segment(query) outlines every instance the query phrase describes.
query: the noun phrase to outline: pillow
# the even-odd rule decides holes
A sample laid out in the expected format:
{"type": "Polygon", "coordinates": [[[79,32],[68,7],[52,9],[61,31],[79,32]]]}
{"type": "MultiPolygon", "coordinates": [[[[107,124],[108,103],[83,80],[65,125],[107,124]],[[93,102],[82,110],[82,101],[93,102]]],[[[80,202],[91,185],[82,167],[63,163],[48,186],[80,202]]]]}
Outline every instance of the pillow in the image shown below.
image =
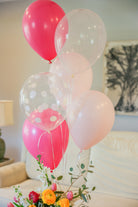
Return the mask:
{"type": "Polygon", "coordinates": [[[94,173],[92,174],[88,173],[87,178],[88,179],[87,184],[88,187],[96,186],[96,191],[99,192],[108,193],[120,196],[131,198],[138,199],[138,132],[121,132],[111,132],[98,144],[91,148],[90,158],[93,162],[94,168],[94,173]]]}
{"type": "MultiPolygon", "coordinates": [[[[59,165],[53,172],[54,176],[58,176],[63,175],[63,178],[60,184],[69,185],[70,185],[70,175],[68,175],[68,173],[71,166],[73,168],[73,172],[74,174],[78,174],[79,172],[78,168],[76,166],[78,162],[81,163],[83,163],[85,166],[87,170],[88,168],[89,160],[89,156],[90,150],[82,151],[84,152],[80,153],[80,150],[75,144],[71,137],[69,139],[69,143],[65,154],[62,160],[59,165]]],[[[29,177],[33,179],[39,179],[40,175],[38,171],[36,170],[38,167],[38,165],[35,159],[27,152],[26,165],[26,170],[29,177]]],[[[79,186],[83,184],[84,183],[84,179],[82,178],[83,179],[79,179],[79,181],[75,182],[73,186],[79,186]]],[[[85,174],[84,175],[85,177],[85,174]]]]}

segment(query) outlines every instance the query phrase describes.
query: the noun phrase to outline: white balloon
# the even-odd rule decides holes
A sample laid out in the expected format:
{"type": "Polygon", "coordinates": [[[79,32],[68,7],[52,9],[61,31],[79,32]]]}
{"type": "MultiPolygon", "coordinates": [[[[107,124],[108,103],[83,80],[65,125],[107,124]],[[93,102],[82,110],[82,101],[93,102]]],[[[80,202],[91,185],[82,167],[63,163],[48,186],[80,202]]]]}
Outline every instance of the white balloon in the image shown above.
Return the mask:
{"type": "Polygon", "coordinates": [[[59,59],[62,53],[70,52],[74,52],[79,53],[82,55],[93,65],[101,55],[104,49],[106,41],[106,32],[104,24],[102,20],[97,14],[90,10],[86,9],[76,9],[78,10],[73,10],[65,15],[58,24],[56,29],[55,38],[55,45],[58,56],[59,54],[59,59]],[[66,35],[66,42],[65,39],[65,31],[68,31],[66,35]],[[65,42],[65,44],[62,43],[65,42]]]}

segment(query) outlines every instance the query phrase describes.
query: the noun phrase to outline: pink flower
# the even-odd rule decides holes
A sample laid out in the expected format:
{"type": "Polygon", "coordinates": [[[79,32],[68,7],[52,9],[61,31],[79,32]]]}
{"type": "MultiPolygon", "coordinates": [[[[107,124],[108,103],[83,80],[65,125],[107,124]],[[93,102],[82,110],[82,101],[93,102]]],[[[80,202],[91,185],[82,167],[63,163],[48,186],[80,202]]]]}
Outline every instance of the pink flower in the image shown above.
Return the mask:
{"type": "Polygon", "coordinates": [[[73,198],[73,192],[71,191],[70,190],[67,194],[67,198],[68,200],[72,200],[73,198]]]}
{"type": "Polygon", "coordinates": [[[39,194],[34,191],[33,191],[29,193],[29,200],[32,200],[34,202],[32,203],[37,203],[37,202],[39,199],[40,194],[39,194]]]}
{"type": "Polygon", "coordinates": [[[57,190],[57,186],[56,183],[53,183],[51,187],[52,191],[56,191],[57,190]]]}
{"type": "Polygon", "coordinates": [[[13,198],[16,203],[17,203],[21,200],[19,198],[17,199],[15,195],[14,198],[13,198]]]}
{"type": "Polygon", "coordinates": [[[7,207],[14,207],[14,206],[11,202],[7,204],[7,207]]]}

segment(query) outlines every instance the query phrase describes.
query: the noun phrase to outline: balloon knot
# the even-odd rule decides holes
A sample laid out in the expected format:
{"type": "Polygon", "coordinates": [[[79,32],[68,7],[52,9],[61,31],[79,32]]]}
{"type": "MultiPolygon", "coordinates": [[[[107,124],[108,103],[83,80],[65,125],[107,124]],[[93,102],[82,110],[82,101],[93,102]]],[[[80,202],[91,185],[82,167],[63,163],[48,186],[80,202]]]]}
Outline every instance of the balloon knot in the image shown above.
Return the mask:
{"type": "Polygon", "coordinates": [[[53,61],[49,60],[49,64],[53,63],[51,62],[53,61]]]}

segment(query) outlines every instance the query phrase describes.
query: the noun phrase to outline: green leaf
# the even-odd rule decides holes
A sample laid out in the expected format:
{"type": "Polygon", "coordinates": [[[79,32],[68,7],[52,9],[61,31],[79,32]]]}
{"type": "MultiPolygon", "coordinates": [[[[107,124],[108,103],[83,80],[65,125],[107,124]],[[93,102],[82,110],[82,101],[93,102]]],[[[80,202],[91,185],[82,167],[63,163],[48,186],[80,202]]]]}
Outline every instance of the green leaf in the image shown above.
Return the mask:
{"type": "Polygon", "coordinates": [[[73,170],[72,166],[70,169],[71,173],[73,170]]]}
{"type": "Polygon", "coordinates": [[[70,181],[72,185],[72,181],[73,179],[71,175],[71,180],[70,181]]]}
{"type": "Polygon", "coordinates": [[[76,179],[77,180],[79,178],[75,177],[73,177],[71,178],[75,180],[76,179]]]}
{"type": "Polygon", "coordinates": [[[38,160],[40,161],[41,157],[41,155],[37,155],[38,160]]]}
{"type": "Polygon", "coordinates": [[[92,164],[92,160],[91,159],[90,164],[92,164]]]}
{"type": "Polygon", "coordinates": [[[60,197],[61,198],[61,195],[56,198],[56,202],[59,201],[60,197]]]}
{"type": "Polygon", "coordinates": [[[43,203],[40,203],[39,201],[38,206],[39,207],[43,207],[43,203]]]}
{"type": "Polygon", "coordinates": [[[92,189],[93,192],[96,188],[95,185],[92,189]]]}
{"type": "Polygon", "coordinates": [[[83,168],[84,170],[85,166],[82,162],[81,167],[82,170],[83,168]]]}
{"type": "Polygon", "coordinates": [[[69,172],[68,174],[70,175],[74,175],[73,174],[69,172]]]}
{"type": "Polygon", "coordinates": [[[89,200],[91,200],[91,197],[89,193],[88,196],[89,200]]]}
{"type": "Polygon", "coordinates": [[[21,206],[16,203],[14,201],[13,203],[16,207],[20,207],[21,206]]]}
{"type": "Polygon", "coordinates": [[[32,205],[33,203],[33,201],[28,199],[29,198],[26,198],[27,202],[32,205]]]}
{"type": "Polygon", "coordinates": [[[90,165],[88,166],[94,168],[94,165],[90,165]]]}
{"type": "Polygon", "coordinates": [[[57,178],[53,175],[51,175],[52,180],[53,179],[55,179],[57,178]]]}
{"type": "Polygon", "coordinates": [[[89,170],[86,172],[93,173],[93,171],[89,170]]]}
{"type": "Polygon", "coordinates": [[[80,187],[78,192],[81,197],[82,192],[80,187]]]}
{"type": "Polygon", "coordinates": [[[84,174],[86,171],[87,170],[84,170],[80,173],[84,174]]]}
{"type": "Polygon", "coordinates": [[[63,191],[56,191],[53,193],[58,194],[63,194],[65,192],[63,191]]]}
{"type": "Polygon", "coordinates": [[[57,180],[62,180],[63,176],[59,176],[58,178],[57,176],[57,180]]]}
{"type": "Polygon", "coordinates": [[[86,189],[86,185],[84,183],[82,186],[83,189],[86,189]]]}
{"type": "Polygon", "coordinates": [[[48,178],[47,183],[48,181],[48,185],[49,187],[52,183],[48,178]]]}
{"type": "Polygon", "coordinates": [[[86,176],[85,178],[84,176],[84,180],[87,182],[86,176]]]}
{"type": "Polygon", "coordinates": [[[86,202],[87,202],[87,200],[84,194],[81,194],[82,199],[86,202]]]}

